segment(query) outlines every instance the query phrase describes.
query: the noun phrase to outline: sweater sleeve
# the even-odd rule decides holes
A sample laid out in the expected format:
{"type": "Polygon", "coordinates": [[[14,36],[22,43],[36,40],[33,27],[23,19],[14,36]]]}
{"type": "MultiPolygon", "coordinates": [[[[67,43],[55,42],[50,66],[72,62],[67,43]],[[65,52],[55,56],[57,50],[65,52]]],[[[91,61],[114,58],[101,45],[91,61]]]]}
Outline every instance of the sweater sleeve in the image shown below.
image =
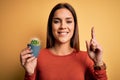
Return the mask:
{"type": "Polygon", "coordinates": [[[28,75],[27,71],[26,73],[25,71],[25,76],[24,80],[36,80],[36,69],[35,71],[32,75],[28,75]]]}
{"type": "Polygon", "coordinates": [[[23,80],[35,80],[35,74],[29,75],[26,73],[25,74],[25,79],[23,80]]]}
{"type": "Polygon", "coordinates": [[[87,67],[86,76],[86,80],[107,80],[107,78],[106,69],[99,70],[95,70],[94,67],[94,62],[90,59],[88,55],[87,56],[86,62],[88,66],[87,67]]]}

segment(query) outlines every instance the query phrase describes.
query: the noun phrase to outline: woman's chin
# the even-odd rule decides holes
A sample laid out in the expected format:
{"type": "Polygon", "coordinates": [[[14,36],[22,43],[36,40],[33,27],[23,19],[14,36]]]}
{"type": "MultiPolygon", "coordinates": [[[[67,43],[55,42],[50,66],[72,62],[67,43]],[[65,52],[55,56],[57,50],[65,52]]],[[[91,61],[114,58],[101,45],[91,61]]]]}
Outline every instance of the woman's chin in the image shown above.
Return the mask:
{"type": "Polygon", "coordinates": [[[65,38],[57,40],[57,42],[62,44],[69,43],[70,43],[70,40],[64,39],[65,38]]]}

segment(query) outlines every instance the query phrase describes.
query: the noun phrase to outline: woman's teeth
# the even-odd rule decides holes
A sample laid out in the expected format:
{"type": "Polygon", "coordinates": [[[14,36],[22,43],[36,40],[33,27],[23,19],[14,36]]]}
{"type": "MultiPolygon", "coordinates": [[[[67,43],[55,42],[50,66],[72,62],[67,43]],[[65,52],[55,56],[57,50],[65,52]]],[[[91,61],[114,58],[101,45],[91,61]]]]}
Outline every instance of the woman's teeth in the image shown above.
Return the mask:
{"type": "Polygon", "coordinates": [[[69,32],[57,32],[60,34],[67,34],[69,32]]]}

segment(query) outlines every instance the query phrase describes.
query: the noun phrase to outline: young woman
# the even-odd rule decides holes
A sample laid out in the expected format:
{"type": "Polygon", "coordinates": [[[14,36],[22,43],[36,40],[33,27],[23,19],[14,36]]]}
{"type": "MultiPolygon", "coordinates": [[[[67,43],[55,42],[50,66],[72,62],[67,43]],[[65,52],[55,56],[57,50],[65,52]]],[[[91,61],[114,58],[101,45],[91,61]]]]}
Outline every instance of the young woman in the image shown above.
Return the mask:
{"type": "Polygon", "coordinates": [[[41,50],[40,50],[39,54],[40,53],[37,58],[35,57],[31,54],[29,53],[32,53],[31,49],[29,47],[25,49],[20,53],[21,63],[25,70],[26,71],[25,76],[25,80],[107,80],[106,69],[105,63],[103,62],[102,58],[102,54],[103,54],[101,46],[98,43],[95,38],[94,28],[91,29],[91,38],[90,42],[86,41],[86,44],[87,52],[79,50],[79,40],[77,20],[76,14],[73,8],[70,4],[66,3],[59,3],[53,8],[49,16],[47,30],[47,41],[46,48],[41,50]]]}

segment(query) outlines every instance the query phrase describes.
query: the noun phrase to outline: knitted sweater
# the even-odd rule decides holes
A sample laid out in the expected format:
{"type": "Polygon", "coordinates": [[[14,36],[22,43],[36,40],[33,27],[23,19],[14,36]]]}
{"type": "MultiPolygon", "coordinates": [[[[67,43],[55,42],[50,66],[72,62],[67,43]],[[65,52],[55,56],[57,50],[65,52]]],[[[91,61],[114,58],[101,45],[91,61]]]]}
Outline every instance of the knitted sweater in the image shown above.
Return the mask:
{"type": "Polygon", "coordinates": [[[25,76],[25,80],[107,80],[106,70],[94,70],[94,64],[93,62],[89,57],[87,53],[87,52],[82,51],[76,52],[78,51],[73,51],[71,54],[63,56],[54,55],[50,50],[45,48],[46,49],[42,49],[39,53],[37,61],[37,66],[33,75],[29,76],[26,72],[25,76]]]}

